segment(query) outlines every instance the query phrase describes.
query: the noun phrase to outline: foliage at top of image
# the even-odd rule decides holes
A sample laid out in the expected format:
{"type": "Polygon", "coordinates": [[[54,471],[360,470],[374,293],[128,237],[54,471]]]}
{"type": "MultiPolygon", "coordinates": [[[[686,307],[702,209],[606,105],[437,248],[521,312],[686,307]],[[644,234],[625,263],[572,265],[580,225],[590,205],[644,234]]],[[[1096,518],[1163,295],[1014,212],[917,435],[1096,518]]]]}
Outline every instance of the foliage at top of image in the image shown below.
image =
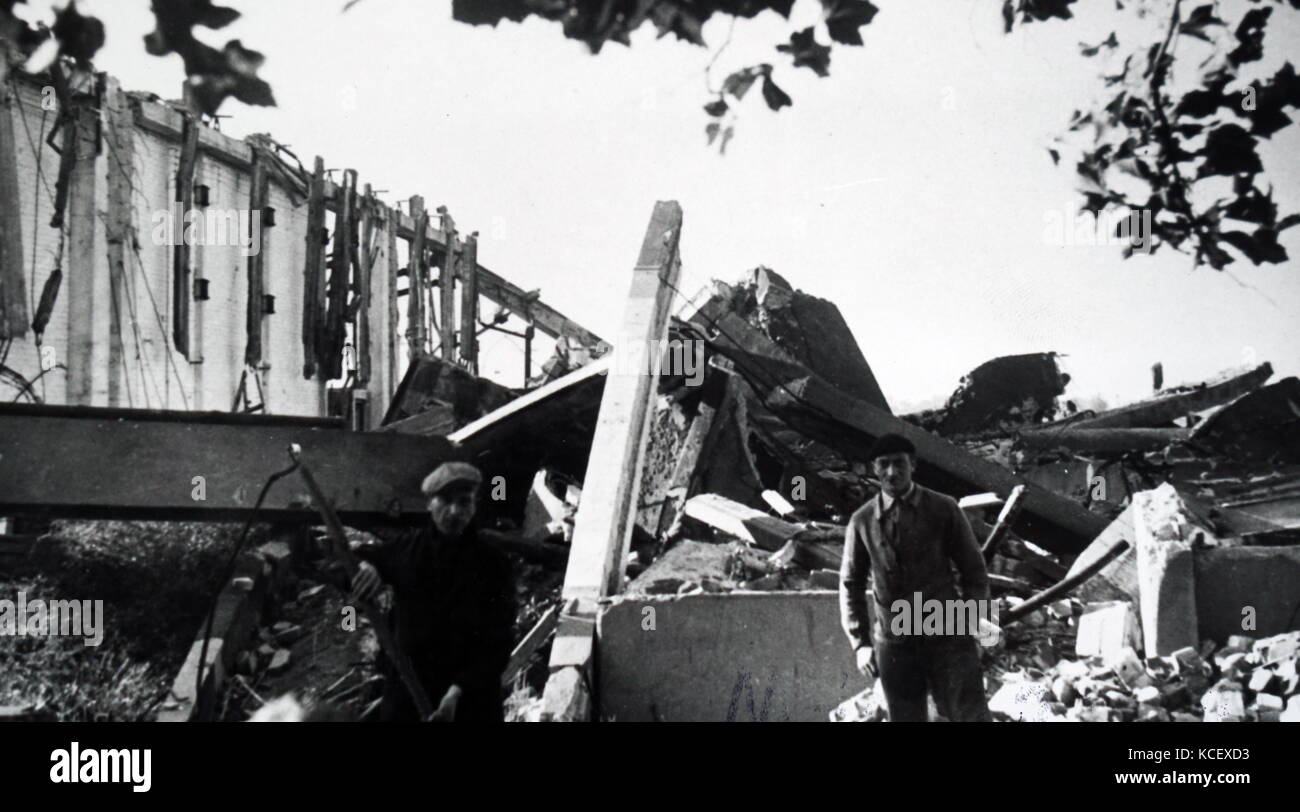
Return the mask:
{"type": "MultiPolygon", "coordinates": [[[[1249,79],[1245,67],[1264,58],[1264,33],[1275,8],[1254,0],[1238,19],[1223,19],[1218,2],[1185,7],[1182,0],[1174,0],[1163,7],[1165,25],[1155,41],[1122,42],[1114,32],[1098,45],[1081,44],[1081,55],[1116,66],[1103,73],[1104,97],[1092,107],[1076,110],[1065,134],[1048,153],[1058,163],[1064,146],[1079,146],[1077,171],[1087,210],[1128,209],[1151,211],[1156,248],[1163,244],[1192,255],[1196,265],[1206,264],[1219,271],[1243,256],[1255,265],[1285,262],[1289,257],[1277,240],[1280,232],[1300,222],[1300,213],[1280,217],[1256,147],[1293,122],[1286,109],[1300,107],[1300,79],[1289,61],[1272,75],[1249,79]]],[[[1292,8],[1300,8],[1300,0],[1288,0],[1292,8]]],[[[1139,16],[1151,13],[1146,7],[1138,7],[1139,16]]]]}
{"type": "MultiPolygon", "coordinates": [[[[212,0],[151,0],[156,29],[144,38],[145,50],[154,56],[179,55],[200,109],[209,116],[215,115],[225,99],[231,97],[250,105],[273,106],[275,102],[270,85],[256,76],[264,61],[263,54],[244,47],[238,39],[230,40],[219,50],[196,39],[193,29],[197,26],[219,30],[239,18],[240,13],[234,9],[213,5],[212,0]]],[[[82,15],[73,0],[57,12],[53,25],[29,24],[13,13],[22,0],[0,0],[0,39],[8,42],[13,58],[26,59],[25,70],[34,73],[43,71],[61,57],[70,58],[82,69],[89,68],[92,59],[105,42],[105,30],[102,22],[95,17],[82,15]]]]}
{"type": "MultiPolygon", "coordinates": [[[[1277,6],[1300,9],[1300,0],[1227,0],[1196,3],[1179,0],[1105,0],[1139,24],[1125,30],[1141,30],[1146,19],[1162,21],[1157,36],[1111,34],[1098,44],[1080,43],[1081,56],[1098,61],[1105,98],[1078,109],[1048,153],[1055,164],[1067,149],[1079,152],[1074,167],[1088,211],[1149,210],[1154,248],[1165,245],[1193,256],[1194,263],[1220,270],[1242,257],[1257,265],[1288,260],[1278,234],[1300,221],[1300,214],[1279,214],[1256,147],[1293,123],[1288,110],[1300,106],[1300,79],[1289,61],[1270,76],[1248,75],[1264,55],[1265,32],[1277,6]],[[1225,6],[1245,11],[1231,16],[1225,6]]],[[[564,36],[584,42],[596,54],[609,42],[630,45],[632,32],[649,23],[660,33],[704,47],[703,26],[718,14],[739,21],[770,10],[788,20],[795,0],[452,0],[452,18],[465,24],[494,26],[535,17],[558,23],[564,36]]],[[[773,43],[773,60],[736,69],[725,77],[704,106],[707,140],[724,153],[734,134],[738,105],[756,84],[765,105],[776,112],[795,102],[776,82],[774,64],[810,70],[820,77],[829,77],[835,47],[863,47],[863,33],[880,11],[870,0],[821,0],[821,23],[790,32],[787,41],[773,43]]],[[[196,40],[194,28],[222,29],[239,16],[237,11],[203,0],[151,0],[158,27],[144,39],[149,54],[180,54],[202,112],[212,115],[229,96],[249,104],[274,105],[270,87],[256,76],[264,57],[232,39],[220,50],[196,40]]],[[[19,0],[0,0],[0,37],[36,70],[61,56],[86,66],[104,41],[104,26],[94,18],[81,15],[70,1],[50,27],[30,26],[13,15],[19,0]]],[[[1000,8],[1005,33],[1028,24],[1071,20],[1074,0],[1004,0],[1000,8]]],[[[724,41],[709,64],[709,69],[727,45],[724,41]]],[[[344,12],[360,2],[347,0],[344,12]]]]}

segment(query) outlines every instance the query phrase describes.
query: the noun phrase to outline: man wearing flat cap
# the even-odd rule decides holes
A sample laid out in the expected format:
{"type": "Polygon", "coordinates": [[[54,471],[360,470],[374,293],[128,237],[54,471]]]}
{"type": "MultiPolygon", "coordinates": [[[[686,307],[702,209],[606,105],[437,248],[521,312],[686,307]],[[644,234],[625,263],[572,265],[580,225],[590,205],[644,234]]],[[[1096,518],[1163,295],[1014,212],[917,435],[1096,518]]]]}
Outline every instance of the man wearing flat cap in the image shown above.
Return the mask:
{"type": "Polygon", "coordinates": [[[891,721],[928,721],[927,693],[933,694],[938,711],[950,721],[991,721],[985,697],[977,640],[970,632],[943,628],[936,634],[892,622],[898,610],[919,601],[988,600],[990,583],[982,554],[969,523],[954,499],[912,482],[916,448],[906,437],[888,433],[877,440],[870,453],[872,467],[881,491],[853,514],[847,528],[841,572],[840,598],[842,626],[854,649],[859,669],[868,674],[877,671],[891,721]],[[869,615],[867,604],[868,575],[875,605],[869,615]]]}
{"type": "MultiPolygon", "coordinates": [[[[501,676],[511,653],[516,598],[510,564],[503,554],[479,540],[474,520],[481,472],[466,462],[443,462],[424,479],[421,490],[428,499],[430,522],[418,531],[388,536],[382,543],[363,545],[355,550],[362,563],[351,586],[359,597],[371,599],[384,584],[392,585],[394,595],[393,621],[399,646],[405,651],[436,709],[434,720],[465,722],[502,721],[501,676]]],[[[415,704],[390,662],[384,660],[385,688],[379,718],[384,721],[416,721],[415,704]]]]}

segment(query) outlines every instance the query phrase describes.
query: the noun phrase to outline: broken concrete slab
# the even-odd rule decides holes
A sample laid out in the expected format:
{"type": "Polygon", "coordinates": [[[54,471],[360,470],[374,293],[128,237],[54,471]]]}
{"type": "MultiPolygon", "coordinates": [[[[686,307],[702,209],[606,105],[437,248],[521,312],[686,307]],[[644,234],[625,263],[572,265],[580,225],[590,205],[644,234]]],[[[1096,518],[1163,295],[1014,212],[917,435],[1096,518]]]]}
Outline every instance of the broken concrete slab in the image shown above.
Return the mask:
{"type": "Polygon", "coordinates": [[[1078,633],[1076,638],[1075,653],[1078,658],[1096,656],[1108,660],[1118,657],[1124,650],[1140,649],[1142,640],[1140,623],[1131,605],[1125,601],[1088,604],[1078,622],[1078,633]]]}
{"type": "Polygon", "coordinates": [[[1300,605],[1300,546],[1246,546],[1195,550],[1194,562],[1197,629],[1201,637],[1218,641],[1242,632],[1246,627],[1251,636],[1267,636],[1300,628],[1300,616],[1294,609],[1300,605]]]}
{"type": "Polygon", "coordinates": [[[1171,484],[1165,483],[1157,489],[1136,494],[1133,501],[1139,598],[1145,651],[1148,657],[1168,654],[1185,646],[1196,646],[1201,639],[1197,628],[1196,590],[1193,547],[1214,538],[1212,532],[1193,517],[1171,484]]]}
{"type": "Polygon", "coordinates": [[[793,289],[787,280],[768,268],[760,267],[752,271],[746,280],[736,287],[715,281],[716,294],[689,320],[709,331],[721,326],[723,332],[743,342],[749,349],[773,360],[790,361],[807,368],[849,394],[888,412],[889,407],[870,367],[835,303],[793,289]],[[736,320],[746,324],[751,330],[739,330],[736,320]],[[730,317],[725,325],[718,324],[725,316],[730,317]]]}
{"type": "Polygon", "coordinates": [[[700,494],[688,500],[684,508],[685,515],[764,550],[775,551],[800,532],[801,527],[715,494],[700,494]]]}
{"type": "Polygon", "coordinates": [[[867,681],[856,668],[851,649],[841,630],[837,594],[829,592],[758,592],[639,598],[619,595],[599,613],[598,630],[601,718],[628,721],[826,721],[828,714],[847,698],[865,689],[867,681]]]}

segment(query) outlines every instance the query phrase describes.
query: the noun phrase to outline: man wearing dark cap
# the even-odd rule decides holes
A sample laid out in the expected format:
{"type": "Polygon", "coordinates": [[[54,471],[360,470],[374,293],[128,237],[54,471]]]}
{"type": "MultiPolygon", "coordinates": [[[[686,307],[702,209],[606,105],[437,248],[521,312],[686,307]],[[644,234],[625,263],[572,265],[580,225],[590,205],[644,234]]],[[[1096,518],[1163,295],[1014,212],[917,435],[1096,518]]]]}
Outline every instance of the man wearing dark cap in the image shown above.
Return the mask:
{"type": "MultiPolygon", "coordinates": [[[[512,649],[512,630],[515,613],[515,593],[510,564],[503,554],[479,540],[474,522],[477,494],[482,477],[478,469],[468,463],[452,462],[440,464],[422,483],[431,521],[419,531],[390,536],[380,544],[361,545],[355,552],[362,562],[351,586],[359,597],[371,599],[385,583],[393,586],[395,634],[436,708],[434,720],[465,722],[503,720],[500,679],[512,649]]],[[[385,689],[379,718],[384,721],[416,721],[415,704],[391,664],[385,660],[385,689]]]]}
{"type": "Polygon", "coordinates": [[[889,433],[878,438],[869,455],[881,491],[853,514],[847,528],[841,572],[840,598],[842,625],[854,649],[859,669],[868,674],[877,669],[891,721],[928,721],[926,695],[932,692],[939,712],[950,721],[989,721],[977,643],[971,633],[955,634],[948,628],[937,634],[900,633],[892,621],[900,598],[909,608],[915,601],[989,599],[988,575],[981,551],[969,524],[954,499],[912,482],[916,448],[906,437],[889,433]],[[875,607],[869,616],[866,600],[869,574],[875,607]],[[869,636],[866,627],[870,615],[872,627],[869,636]]]}

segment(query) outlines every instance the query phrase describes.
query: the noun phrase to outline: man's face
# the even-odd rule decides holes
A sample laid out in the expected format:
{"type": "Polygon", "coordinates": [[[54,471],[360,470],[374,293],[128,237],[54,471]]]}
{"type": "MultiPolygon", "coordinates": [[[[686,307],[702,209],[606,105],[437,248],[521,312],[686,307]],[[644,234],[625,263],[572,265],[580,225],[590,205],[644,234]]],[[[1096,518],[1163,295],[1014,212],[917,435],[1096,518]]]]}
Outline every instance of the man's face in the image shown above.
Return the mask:
{"type": "Polygon", "coordinates": [[[459,536],[473,520],[476,509],[476,494],[474,488],[458,488],[452,487],[432,496],[429,501],[428,506],[431,518],[438,531],[445,536],[452,537],[459,536]]]}
{"type": "Polygon", "coordinates": [[[893,497],[901,495],[907,491],[911,484],[914,467],[914,461],[910,455],[904,452],[879,456],[873,460],[873,470],[883,489],[889,496],[893,497]]]}

